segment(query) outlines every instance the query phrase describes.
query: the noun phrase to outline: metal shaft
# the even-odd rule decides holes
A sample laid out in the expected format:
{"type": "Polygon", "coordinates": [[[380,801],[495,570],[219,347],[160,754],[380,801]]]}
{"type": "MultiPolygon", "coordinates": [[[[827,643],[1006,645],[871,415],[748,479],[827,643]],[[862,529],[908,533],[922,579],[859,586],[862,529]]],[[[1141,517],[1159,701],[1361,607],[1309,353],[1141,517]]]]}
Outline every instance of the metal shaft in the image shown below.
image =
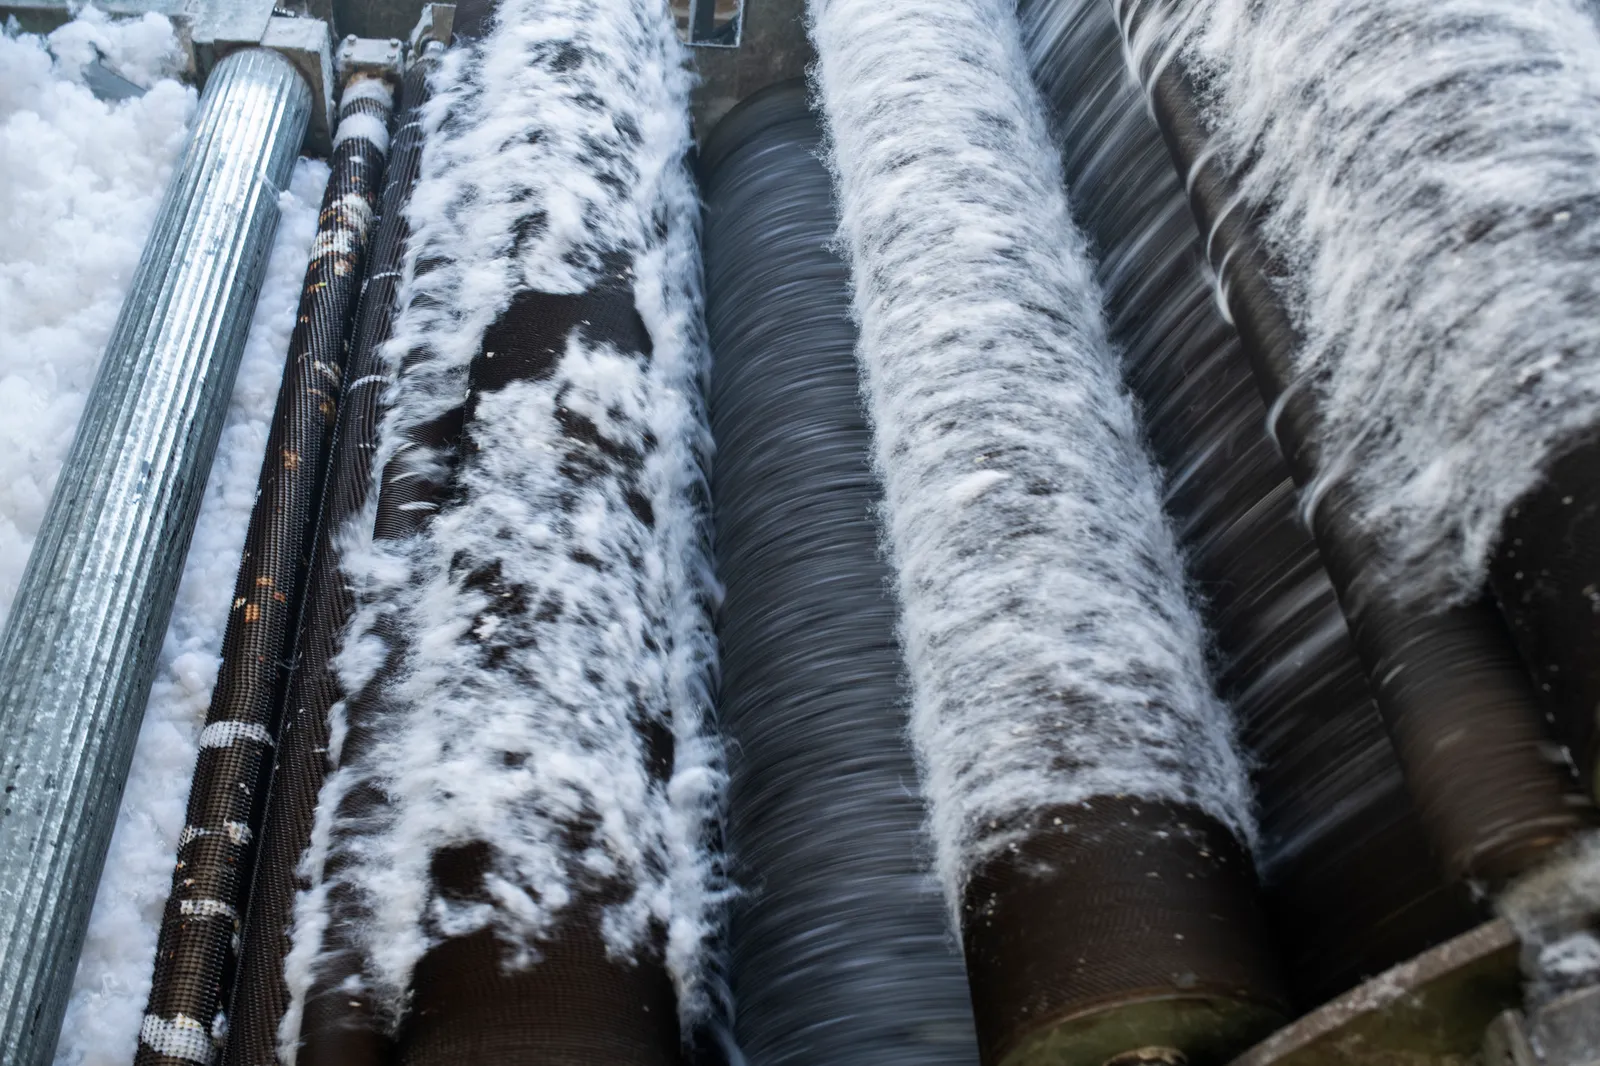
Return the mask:
{"type": "Polygon", "coordinates": [[[250,49],[225,58],[210,75],[197,115],[126,299],[0,642],[0,1050],[7,1066],[41,1066],[51,1059],[142,715],[278,218],[277,195],[287,182],[311,113],[311,91],[288,61],[274,53],[250,49]]]}

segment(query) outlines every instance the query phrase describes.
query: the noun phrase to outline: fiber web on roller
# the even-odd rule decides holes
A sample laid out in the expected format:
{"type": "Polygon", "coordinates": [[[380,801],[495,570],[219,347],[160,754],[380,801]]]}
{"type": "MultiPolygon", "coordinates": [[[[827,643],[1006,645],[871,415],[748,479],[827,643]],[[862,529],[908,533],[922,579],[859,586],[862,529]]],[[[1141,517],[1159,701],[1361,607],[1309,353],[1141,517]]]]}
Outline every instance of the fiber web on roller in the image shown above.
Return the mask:
{"type": "Polygon", "coordinates": [[[297,905],[295,963],[308,986],[299,1062],[351,1061],[339,1046],[349,1027],[318,1003],[357,1002],[401,1062],[675,1062],[680,1024],[695,1025],[708,1009],[702,952],[719,900],[717,859],[708,846],[721,781],[720,750],[705,728],[713,657],[703,464],[709,445],[700,390],[705,367],[693,188],[686,170],[688,77],[667,9],[647,0],[506,0],[484,21],[481,38],[456,42],[432,77],[395,333],[384,352],[401,366],[376,456],[385,470],[371,540],[345,553],[358,590],[356,614],[337,660],[348,728],[324,790],[307,866],[313,885],[297,905]]]}
{"type": "MultiPolygon", "coordinates": [[[[1253,215],[1241,210],[1241,185],[1209,129],[1188,58],[1174,55],[1170,8],[1120,9],[1131,68],[1146,85],[1152,111],[1185,181],[1211,263],[1219,276],[1218,292],[1251,358],[1255,378],[1272,407],[1271,427],[1307,503],[1305,510],[1420,815],[1449,875],[1499,887],[1543,860],[1593,815],[1574,790],[1568,769],[1551,758],[1530,680],[1517,662],[1503,623],[1487,601],[1416,603],[1394,595],[1384,580],[1387,558],[1382,534],[1364,523],[1362,496],[1351,481],[1323,478],[1339,448],[1339,433],[1314,391],[1297,383],[1296,358],[1303,341],[1275,281],[1283,272],[1253,215]]],[[[1395,328],[1411,328],[1401,309],[1395,328]]]]}
{"type": "Polygon", "coordinates": [[[1267,428],[1267,412],[1238,337],[1219,309],[1182,183],[1121,54],[1121,36],[1106,0],[1029,0],[1019,9],[1034,75],[1051,105],[1073,210],[1095,247],[1112,339],[1124,353],[1124,374],[1141,404],[1151,447],[1167,475],[1166,499],[1213,634],[1218,687],[1235,707],[1253,763],[1261,829],[1258,857],[1275,940],[1302,1006],[1313,1005],[1463,929],[1478,916],[1463,885],[1447,889],[1416,816],[1322,561],[1295,512],[1295,488],[1267,428]]]}
{"type": "MultiPolygon", "coordinates": [[[[951,908],[960,913],[980,1043],[986,1063],[1045,1061],[1069,1030],[1107,1012],[1142,1018],[1139,1045],[1169,1040],[1197,1056],[1227,1057],[1276,1023],[1277,994],[1253,904],[1253,813],[1230,712],[1214,695],[1205,660],[1205,638],[1161,504],[1160,484],[1108,338],[1086,242],[1070,219],[1061,172],[1010,3],[961,0],[820,0],[809,7],[842,218],[841,241],[852,264],[863,370],[912,693],[911,727],[929,800],[937,864],[951,908]]],[[[1134,1049],[1106,1039],[1103,1058],[1134,1049]]]]}
{"type": "Polygon", "coordinates": [[[330,666],[338,638],[353,608],[352,592],[341,573],[342,531],[356,516],[366,514],[381,401],[392,376],[379,353],[390,332],[402,257],[408,233],[404,210],[417,174],[421,145],[419,109],[426,95],[426,72],[433,61],[419,58],[407,71],[398,102],[400,109],[384,179],[379,220],[373,233],[352,334],[326,488],[303,610],[303,621],[289,679],[269,793],[259,840],[253,888],[241,936],[243,944],[223,1062],[232,1066],[266,1066],[277,1061],[278,1029],[289,1006],[289,990],[285,976],[295,893],[302,883],[299,863],[310,842],[317,796],[329,764],[329,714],[340,693],[330,666]]]}
{"type": "Polygon", "coordinates": [[[1594,358],[1600,295],[1592,265],[1599,242],[1600,26],[1582,0],[1461,0],[1420,6],[1388,0],[1298,5],[1293,14],[1233,0],[1187,0],[1178,4],[1123,5],[1143,26],[1137,46],[1153,66],[1181,65],[1193,81],[1214,154],[1243,213],[1253,217],[1274,267],[1270,285],[1296,335],[1282,373],[1322,425],[1318,459],[1307,478],[1307,511],[1337,507],[1360,535],[1370,538],[1373,594],[1425,609],[1472,603],[1490,577],[1528,665],[1547,696],[1558,736],[1592,779],[1600,638],[1592,600],[1600,570],[1588,545],[1600,500],[1591,478],[1600,421],[1600,365],[1594,358]]]}
{"type": "Polygon", "coordinates": [[[195,1061],[195,1049],[225,1040],[229,998],[268,776],[271,750],[281,713],[285,665],[296,636],[304,581],[341,389],[349,321],[359,289],[364,248],[375,213],[387,140],[390,91],[379,83],[363,81],[345,92],[328,182],[256,492],[223,641],[222,663],[204,728],[156,957],[152,989],[136,1061],[143,1065],[195,1061]]]}
{"type": "Polygon", "coordinates": [[[1279,268],[1272,281],[1301,340],[1290,357],[1296,387],[1310,392],[1325,429],[1323,454],[1307,504],[1344,485],[1356,523],[1376,537],[1378,569],[1385,591],[1404,602],[1467,602],[1479,595],[1506,510],[1541,480],[1544,462],[1593,433],[1600,418],[1600,322],[1594,258],[1600,241],[1600,26],[1581,0],[1457,0],[1419,5],[1399,0],[1259,5],[1240,0],[1186,0],[1175,4],[1122,4],[1143,25],[1137,47],[1179,60],[1195,80],[1214,145],[1279,268]]]}
{"type": "Polygon", "coordinates": [[[934,881],[926,872],[916,768],[906,741],[902,670],[887,566],[880,556],[873,513],[881,497],[871,472],[869,431],[860,404],[848,270],[828,246],[837,224],[818,128],[800,84],[766,90],[734,110],[712,133],[700,157],[706,207],[707,321],[714,355],[710,409],[718,456],[713,486],[718,570],[726,591],[719,625],[722,671],[718,714],[730,743],[728,847],[744,894],[734,906],[729,934],[736,1040],[753,1066],[784,1064],[976,1064],[977,1057],[964,969],[934,881]]]}

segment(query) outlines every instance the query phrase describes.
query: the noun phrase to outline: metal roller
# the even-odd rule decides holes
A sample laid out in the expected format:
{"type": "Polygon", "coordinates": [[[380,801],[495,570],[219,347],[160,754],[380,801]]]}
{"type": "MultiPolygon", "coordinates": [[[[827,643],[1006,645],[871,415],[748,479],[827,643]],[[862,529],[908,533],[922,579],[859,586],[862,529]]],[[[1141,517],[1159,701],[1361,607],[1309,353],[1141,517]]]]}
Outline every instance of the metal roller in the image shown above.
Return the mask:
{"type": "Polygon", "coordinates": [[[648,3],[505,2],[460,13],[455,43],[430,82],[443,120],[430,132],[409,217],[413,227],[393,345],[406,350],[378,442],[383,471],[370,553],[386,568],[344,641],[378,649],[365,679],[345,703],[337,767],[320,800],[329,828],[315,892],[324,892],[316,943],[300,1031],[299,1063],[608,1062],[663,1066],[678,1062],[708,998],[680,958],[700,918],[675,902],[706,843],[695,826],[697,792],[717,785],[716,744],[700,732],[710,636],[704,560],[703,414],[692,201],[686,169],[687,114],[667,111],[686,84],[668,74],[675,53],[661,13],[648,3]],[[486,760],[465,776],[414,789],[394,784],[395,776],[422,771],[415,748],[438,744],[440,760],[486,760]],[[417,894],[390,892],[390,867],[371,858],[394,846],[416,860],[417,894]],[[415,949],[396,978],[389,943],[373,939],[373,928],[392,928],[415,949]],[[508,171],[497,157],[515,145],[525,164],[508,171]],[[602,36],[604,48],[573,28],[581,22],[602,36]],[[568,204],[602,198],[587,214],[568,204]]]}
{"type": "Polygon", "coordinates": [[[707,318],[713,353],[711,417],[718,448],[713,488],[718,569],[726,591],[719,624],[722,666],[718,716],[731,742],[728,847],[746,895],[735,905],[728,938],[736,1040],[751,1064],[954,1065],[977,1062],[965,976],[937,889],[921,864],[923,807],[904,730],[903,685],[888,567],[879,554],[873,513],[881,499],[870,468],[870,437],[858,395],[847,267],[828,246],[837,225],[828,175],[818,156],[821,134],[799,82],[757,92],[727,115],[705,141],[700,160],[706,205],[707,318]]]}
{"type": "Polygon", "coordinates": [[[902,607],[913,717],[939,864],[961,926],[982,1061],[991,1066],[1099,1066],[1103,1062],[1223,1061],[1275,1027],[1287,1011],[1256,901],[1250,826],[1236,802],[1247,790],[1227,708],[1216,699],[1152,465],[1104,325],[1087,242],[1075,226],[1012,10],[1006,3],[863,3],[828,0],[811,5],[820,97],[828,125],[861,339],[858,349],[885,495],[883,514],[902,607]]]}
{"type": "MultiPolygon", "coordinates": [[[[0,746],[5,752],[5,805],[0,828],[0,1059],[40,1065],[50,1058],[149,686],[277,220],[277,191],[287,181],[310,117],[311,93],[291,64],[276,54],[252,49],[232,54],[217,65],[206,85],[188,146],[179,161],[112,339],[0,643],[0,746]]],[[[170,1035],[176,1046],[210,1041],[210,1018],[170,1035]]]]}
{"type": "MultiPolygon", "coordinates": [[[[1319,500],[1311,524],[1419,811],[1449,875],[1501,885],[1530,869],[1590,820],[1575,800],[1563,769],[1547,757],[1533,691],[1491,606],[1485,602],[1434,613],[1403,610],[1363,583],[1364,561],[1372,546],[1348,519],[1337,486],[1319,500]]],[[[1181,60],[1146,75],[1153,112],[1180,172],[1186,175],[1190,198],[1214,263],[1225,280],[1227,302],[1265,398],[1274,407],[1276,432],[1290,471],[1302,485],[1318,471],[1317,416],[1306,390],[1291,390],[1287,356],[1296,334],[1268,283],[1270,265],[1243,212],[1233,210],[1232,180],[1205,150],[1206,136],[1181,60]]],[[[1118,13],[1125,38],[1136,31],[1134,10],[1125,6],[1118,13]]]]}
{"type": "Polygon", "coordinates": [[[1183,538],[1189,571],[1202,594],[1219,661],[1219,687],[1240,714],[1243,739],[1255,756],[1254,780],[1262,825],[1260,863],[1271,930],[1298,1004],[1307,1008],[1473,924],[1481,915],[1466,886],[1446,881],[1415,812],[1321,557],[1295,512],[1294,482],[1267,430],[1267,411],[1236,333],[1217,306],[1183,187],[1126,64],[1112,7],[1103,0],[1029,0],[1019,9],[1035,77],[1050,104],[1074,211],[1093,239],[1113,337],[1124,352],[1126,376],[1141,403],[1150,443],[1167,476],[1166,506],[1183,538]]]}
{"type": "MultiPolygon", "coordinates": [[[[531,968],[507,968],[504,947],[488,930],[438,943],[417,964],[410,1007],[398,1035],[397,1062],[441,1066],[466,1061],[528,1064],[601,1061],[642,1066],[668,1066],[679,1061],[681,1040],[673,985],[662,962],[663,942],[656,940],[632,959],[613,958],[604,941],[604,908],[621,900],[620,890],[599,880],[576,899],[531,968]]],[[[575,333],[625,353],[649,353],[652,341],[635,306],[631,264],[620,258],[590,290],[580,294],[524,292],[488,330],[481,355],[471,363],[462,432],[464,440],[475,440],[475,409],[499,390],[548,376],[553,361],[575,333]]],[[[436,852],[429,872],[438,893],[495,905],[483,886],[490,871],[491,844],[472,842],[436,852]]],[[[609,441],[592,437],[593,429],[575,421],[568,428],[571,465],[601,462],[609,441]]],[[[470,569],[462,562],[463,581],[481,583],[490,596],[515,595],[492,568],[470,569]]],[[[674,757],[672,737],[645,731],[656,774],[663,776],[674,757]]],[[[590,830],[579,825],[570,830],[575,836],[590,830]]]]}
{"type": "Polygon", "coordinates": [[[387,145],[392,91],[381,82],[365,81],[346,88],[318,228],[274,414],[223,643],[222,662],[205,724],[170,894],[162,924],[146,1027],[136,1061],[142,1066],[191,1061],[188,1047],[174,1047],[168,1038],[188,1020],[213,1019],[212,1028],[225,1033],[232,975],[237,971],[241,929],[265,805],[272,750],[279,731],[286,667],[299,625],[301,605],[345,371],[349,325],[360,286],[367,237],[375,217],[387,145]]]}
{"type": "MultiPolygon", "coordinates": [[[[329,922],[322,936],[321,957],[303,1001],[297,1061],[307,1066],[385,1062],[392,1053],[391,1032],[366,995],[345,985],[362,977],[363,961],[359,947],[348,940],[364,915],[359,902],[337,886],[328,895],[329,922]]],[[[400,542],[419,536],[447,496],[450,476],[459,457],[463,418],[462,406],[453,406],[434,418],[406,423],[397,446],[379,474],[372,538],[374,542],[400,542]]],[[[398,621],[387,612],[370,621],[370,633],[386,641],[385,661],[365,687],[346,695],[342,704],[344,738],[328,757],[340,766],[361,760],[383,726],[384,684],[402,669],[408,644],[398,621]]],[[[336,825],[359,825],[385,807],[388,799],[375,789],[357,788],[341,795],[330,813],[336,825]]],[[[419,110],[427,98],[425,86],[432,63],[422,62],[408,76],[408,89],[420,90],[419,110]]],[[[420,357],[409,352],[395,369],[395,377],[403,382],[420,357]]],[[[360,522],[365,508],[355,507],[356,484],[351,476],[351,521],[360,522]]],[[[337,853],[329,858],[325,876],[336,876],[341,859],[337,853]]],[[[372,307],[374,331],[384,328],[381,308],[372,307]]],[[[380,443],[356,440],[357,449],[379,451],[380,443]]],[[[419,161],[426,137],[414,134],[419,161]]],[[[370,453],[351,457],[371,465],[376,456],[370,453]]],[[[342,639],[352,639],[347,621],[342,639]]],[[[375,333],[372,346],[378,350],[382,343],[375,333]]],[[[393,237],[404,248],[405,239],[397,232],[393,237]]],[[[392,391],[392,383],[382,382],[379,389],[392,391]]],[[[332,803],[324,791],[318,804],[332,803]]]]}
{"type": "Polygon", "coordinates": [[[404,211],[416,175],[421,150],[420,107],[426,98],[426,74],[434,59],[421,56],[408,68],[398,101],[399,115],[382,192],[381,208],[362,283],[329,464],[328,480],[307,587],[302,626],[289,677],[257,852],[253,885],[241,933],[242,946],[223,1061],[234,1066],[270,1066],[277,1061],[278,1029],[289,1000],[283,970],[288,948],[294,896],[302,884],[296,870],[310,839],[317,795],[327,769],[330,709],[340,694],[329,664],[352,609],[351,593],[340,570],[342,530],[366,505],[382,397],[391,380],[378,353],[390,332],[401,261],[408,232],[404,211]]]}

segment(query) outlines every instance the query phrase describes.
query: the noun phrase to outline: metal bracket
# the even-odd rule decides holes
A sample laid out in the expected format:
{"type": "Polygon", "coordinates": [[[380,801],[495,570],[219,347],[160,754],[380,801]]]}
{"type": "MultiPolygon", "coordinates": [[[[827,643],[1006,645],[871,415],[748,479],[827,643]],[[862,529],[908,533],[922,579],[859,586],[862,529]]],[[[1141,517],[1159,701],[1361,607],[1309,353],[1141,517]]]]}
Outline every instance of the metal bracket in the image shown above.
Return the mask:
{"type": "Polygon", "coordinates": [[[314,107],[304,146],[306,155],[325,157],[331,150],[332,129],[334,124],[334,83],[330,29],[325,20],[272,15],[259,39],[259,47],[279,52],[292,63],[306,80],[313,94],[314,107]]]}
{"type": "Polygon", "coordinates": [[[189,35],[200,72],[205,75],[225,55],[240,48],[255,46],[261,42],[273,17],[274,0],[188,0],[182,11],[189,25],[189,35]]]}
{"type": "Polygon", "coordinates": [[[1591,985],[1561,995],[1531,1012],[1531,1042],[1547,1066],[1600,1066],[1600,986],[1591,985]]]}
{"type": "Polygon", "coordinates": [[[1508,1010],[1494,1019],[1484,1035],[1484,1066],[1600,1066],[1600,986],[1590,986],[1564,994],[1541,1006],[1528,1011],[1508,1010]]]}
{"type": "Polygon", "coordinates": [[[356,75],[379,78],[393,85],[397,84],[403,69],[403,44],[399,38],[382,39],[358,37],[352,34],[345,37],[339,44],[335,58],[335,72],[341,92],[356,75]]]}
{"type": "Polygon", "coordinates": [[[455,3],[429,3],[422,6],[420,18],[411,32],[408,44],[409,61],[416,61],[430,42],[448,46],[452,38],[455,3]]]}
{"type": "Polygon", "coordinates": [[[688,22],[686,40],[691,46],[703,48],[737,48],[741,44],[745,4],[744,0],[688,0],[688,22]]]}

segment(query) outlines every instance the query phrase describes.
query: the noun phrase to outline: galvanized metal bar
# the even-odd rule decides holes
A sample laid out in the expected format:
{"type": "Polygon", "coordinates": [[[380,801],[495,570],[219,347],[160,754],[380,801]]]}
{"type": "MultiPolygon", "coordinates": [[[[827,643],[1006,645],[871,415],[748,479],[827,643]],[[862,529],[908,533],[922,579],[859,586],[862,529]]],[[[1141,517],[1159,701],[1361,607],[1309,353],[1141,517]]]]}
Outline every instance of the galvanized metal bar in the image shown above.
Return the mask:
{"type": "Polygon", "coordinates": [[[0,985],[0,1061],[12,1066],[50,1063],[157,659],[278,219],[278,191],[286,184],[310,117],[312,93],[287,59],[253,48],[227,57],[211,72],[190,140],[177,166],[107,350],[0,642],[0,985]]]}

